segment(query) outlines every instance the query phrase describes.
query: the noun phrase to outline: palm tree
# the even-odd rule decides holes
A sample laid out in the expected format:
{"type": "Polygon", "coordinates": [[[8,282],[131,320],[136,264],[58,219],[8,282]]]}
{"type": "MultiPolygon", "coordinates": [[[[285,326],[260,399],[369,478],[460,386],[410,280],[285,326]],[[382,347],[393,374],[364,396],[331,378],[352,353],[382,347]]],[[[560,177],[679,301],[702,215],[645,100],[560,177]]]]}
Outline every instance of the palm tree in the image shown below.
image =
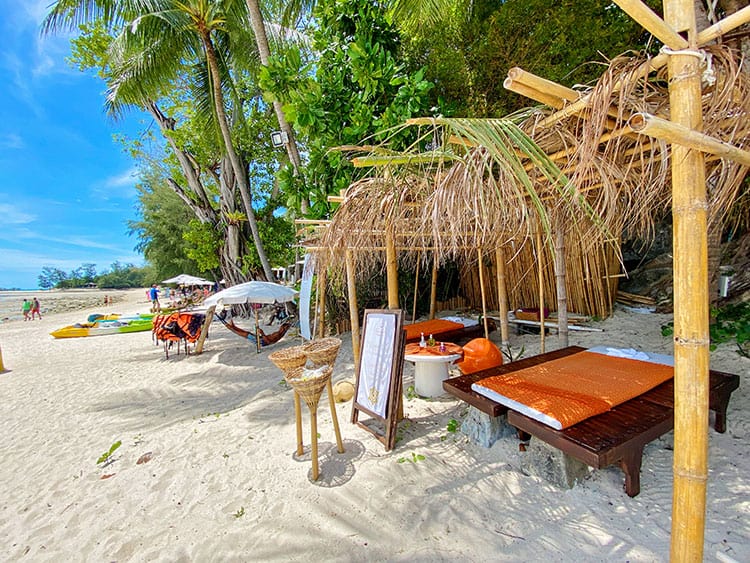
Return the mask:
{"type": "MultiPolygon", "coordinates": [[[[265,27],[265,21],[261,12],[259,4],[257,0],[246,0],[247,7],[250,24],[253,30],[261,64],[266,67],[269,63],[270,55],[270,48],[268,38],[265,27]]],[[[285,147],[294,171],[294,175],[297,176],[301,165],[301,160],[297,144],[292,129],[283,112],[282,106],[280,101],[274,100],[273,105],[281,130],[286,137],[285,147]]],[[[308,198],[302,197],[301,211],[305,213],[309,207],[308,198]]]]}
{"type": "Polygon", "coordinates": [[[81,23],[102,20],[110,30],[118,30],[109,54],[113,75],[108,92],[108,103],[111,113],[116,114],[129,104],[148,108],[188,65],[197,64],[204,65],[208,73],[214,118],[240,194],[255,246],[266,278],[272,280],[272,271],[261,240],[250,194],[246,167],[235,149],[226,108],[224,90],[232,85],[224,54],[217,49],[217,39],[223,45],[229,41],[230,31],[240,32],[242,28],[237,22],[244,21],[244,4],[239,0],[210,1],[206,0],[187,0],[180,2],[173,0],[112,1],[58,0],[52,7],[43,25],[44,32],[49,32],[81,23]]]}

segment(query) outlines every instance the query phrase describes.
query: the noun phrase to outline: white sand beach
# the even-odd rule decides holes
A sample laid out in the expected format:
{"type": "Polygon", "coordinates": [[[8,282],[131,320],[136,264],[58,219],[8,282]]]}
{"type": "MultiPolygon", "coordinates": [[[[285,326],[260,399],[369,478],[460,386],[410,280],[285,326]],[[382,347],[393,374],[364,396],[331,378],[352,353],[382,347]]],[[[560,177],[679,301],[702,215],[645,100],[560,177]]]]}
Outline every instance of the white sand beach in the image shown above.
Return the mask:
{"type": "MultiPolygon", "coordinates": [[[[124,298],[107,310],[96,302],[74,311],[54,312],[49,294],[39,294],[44,314],[41,321],[10,320],[0,324],[0,347],[5,370],[0,376],[4,423],[0,443],[0,540],[6,561],[540,561],[668,561],[672,494],[672,433],[649,444],[644,452],[640,495],[630,499],[623,490],[623,474],[617,466],[595,471],[569,491],[523,473],[518,441],[508,436],[486,449],[472,444],[461,434],[448,431],[450,420],[461,420],[468,407],[449,396],[428,400],[407,395],[395,450],[388,453],[374,437],[349,422],[351,402],[337,405],[346,452],[338,455],[327,401],[321,401],[319,419],[321,479],[312,483],[310,456],[295,460],[295,425],[291,390],[268,359],[269,352],[301,341],[289,337],[259,354],[246,342],[214,322],[203,355],[165,354],[148,332],[62,340],[48,336],[53,329],[84,320],[89,313],[148,311],[144,289],[117,293],[124,298]],[[105,468],[96,461],[117,440],[123,443],[105,468]]],[[[727,433],[719,434],[710,428],[710,467],[704,553],[706,561],[750,561],[750,363],[726,343],[711,354],[711,368],[739,374],[743,380],[729,403],[727,433]]],[[[620,311],[597,325],[604,332],[572,332],[570,344],[632,347],[671,354],[671,340],[660,335],[660,327],[670,316],[620,311]]],[[[334,380],[353,376],[352,346],[347,333],[334,370],[334,380]]],[[[511,345],[529,357],[539,349],[539,336],[512,334],[511,345]]],[[[413,366],[406,362],[403,388],[413,385],[413,366]]],[[[309,445],[309,417],[303,409],[305,443],[309,445]]],[[[552,336],[547,349],[556,347],[552,336]]]]}

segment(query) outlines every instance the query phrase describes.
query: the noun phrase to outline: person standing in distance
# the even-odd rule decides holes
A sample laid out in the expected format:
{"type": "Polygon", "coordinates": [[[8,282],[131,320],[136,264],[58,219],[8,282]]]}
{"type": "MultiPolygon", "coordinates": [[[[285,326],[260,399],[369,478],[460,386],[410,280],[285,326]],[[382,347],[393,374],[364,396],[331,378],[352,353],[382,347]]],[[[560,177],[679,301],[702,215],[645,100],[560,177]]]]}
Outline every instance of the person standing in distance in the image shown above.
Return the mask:
{"type": "Polygon", "coordinates": [[[158,297],[159,297],[159,291],[156,285],[154,283],[149,291],[149,299],[151,300],[152,306],[151,311],[152,313],[159,312],[161,308],[158,297]]]}

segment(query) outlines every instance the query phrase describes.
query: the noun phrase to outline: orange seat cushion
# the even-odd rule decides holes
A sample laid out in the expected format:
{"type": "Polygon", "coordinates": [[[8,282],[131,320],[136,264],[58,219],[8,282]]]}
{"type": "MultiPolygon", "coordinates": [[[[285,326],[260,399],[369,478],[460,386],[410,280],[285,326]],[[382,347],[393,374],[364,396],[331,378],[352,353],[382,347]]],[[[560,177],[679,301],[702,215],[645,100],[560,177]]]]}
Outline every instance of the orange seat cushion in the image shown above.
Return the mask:
{"type": "Polygon", "coordinates": [[[510,408],[558,429],[563,429],[610,409],[650,390],[673,377],[673,367],[637,360],[614,357],[590,352],[582,352],[502,375],[486,378],[474,384],[472,388],[481,394],[483,389],[490,392],[487,396],[510,408]]]}
{"type": "Polygon", "coordinates": [[[476,338],[467,343],[463,348],[464,358],[456,364],[464,375],[478,372],[490,368],[499,366],[503,364],[503,357],[501,352],[493,342],[485,338],[476,338]]]}

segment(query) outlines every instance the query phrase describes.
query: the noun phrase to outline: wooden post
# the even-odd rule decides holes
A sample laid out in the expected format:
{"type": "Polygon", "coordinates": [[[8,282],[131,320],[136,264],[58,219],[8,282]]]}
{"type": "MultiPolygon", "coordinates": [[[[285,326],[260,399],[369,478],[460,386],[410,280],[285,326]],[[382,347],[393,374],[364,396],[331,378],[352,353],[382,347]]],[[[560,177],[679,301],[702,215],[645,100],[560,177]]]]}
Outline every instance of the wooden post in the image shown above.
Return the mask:
{"type": "Polygon", "coordinates": [[[353,357],[355,366],[359,366],[360,354],[360,331],[356,290],[355,269],[353,252],[347,248],[345,258],[346,262],[347,282],[352,343],[353,357]]]}
{"type": "MultiPolygon", "coordinates": [[[[194,354],[198,355],[202,353],[204,344],[208,334],[209,327],[213,319],[214,313],[217,305],[213,305],[208,308],[202,329],[195,348],[194,354]]],[[[2,372],[2,362],[0,356],[0,372],[2,372]]]]}
{"type": "MultiPolygon", "coordinates": [[[[703,561],[708,449],[709,296],[708,287],[707,232],[707,210],[704,155],[696,150],[673,144],[671,157],[672,187],[674,310],[674,391],[675,395],[674,418],[674,477],[672,514],[671,561],[703,561]]],[[[690,52],[670,54],[668,63],[669,79],[670,115],[673,123],[698,131],[702,128],[701,86],[701,61],[690,52]]],[[[664,0],[664,10],[666,22],[678,33],[686,32],[690,47],[695,49],[697,33],[693,0],[664,0]]]]}
{"type": "Polygon", "coordinates": [[[431,282],[430,305],[430,311],[429,318],[434,320],[436,313],[436,305],[437,285],[438,271],[437,258],[433,257],[432,275],[431,282]]]}
{"type": "Polygon", "coordinates": [[[398,278],[397,257],[393,233],[391,228],[387,225],[385,234],[386,256],[387,290],[388,292],[388,309],[399,309],[398,286],[398,278]]]}
{"type": "Polygon", "coordinates": [[[317,280],[317,294],[318,292],[316,321],[317,325],[317,337],[321,338],[325,336],[325,293],[327,280],[326,279],[326,273],[325,268],[320,268],[317,280]]]}
{"type": "Polygon", "coordinates": [[[507,292],[504,253],[502,247],[496,248],[497,278],[497,282],[500,322],[501,338],[501,342],[504,347],[509,345],[508,307],[507,292]]]}
{"type": "Polygon", "coordinates": [[[256,353],[260,353],[261,349],[261,342],[259,321],[258,308],[253,306],[255,322],[255,335],[256,349],[256,353]]]}
{"type": "Polygon", "coordinates": [[[481,248],[478,248],[478,261],[479,277],[482,308],[482,312],[485,338],[489,339],[489,333],[487,317],[485,288],[484,281],[484,275],[483,252],[481,248]]]}
{"type": "Polygon", "coordinates": [[[413,305],[412,318],[412,322],[416,322],[416,313],[418,296],[419,268],[420,264],[421,250],[416,263],[415,272],[414,294],[413,305]]]}
{"type": "Polygon", "coordinates": [[[541,225],[538,225],[536,231],[537,262],[538,266],[538,287],[540,330],[540,354],[545,353],[545,320],[544,309],[545,305],[544,296],[544,282],[543,253],[541,230],[541,225]]]}
{"type": "Polygon", "coordinates": [[[560,348],[564,348],[568,346],[569,336],[566,279],[565,233],[562,224],[562,220],[558,219],[555,232],[555,249],[554,264],[556,283],[557,311],[558,343],[560,348]]]}

